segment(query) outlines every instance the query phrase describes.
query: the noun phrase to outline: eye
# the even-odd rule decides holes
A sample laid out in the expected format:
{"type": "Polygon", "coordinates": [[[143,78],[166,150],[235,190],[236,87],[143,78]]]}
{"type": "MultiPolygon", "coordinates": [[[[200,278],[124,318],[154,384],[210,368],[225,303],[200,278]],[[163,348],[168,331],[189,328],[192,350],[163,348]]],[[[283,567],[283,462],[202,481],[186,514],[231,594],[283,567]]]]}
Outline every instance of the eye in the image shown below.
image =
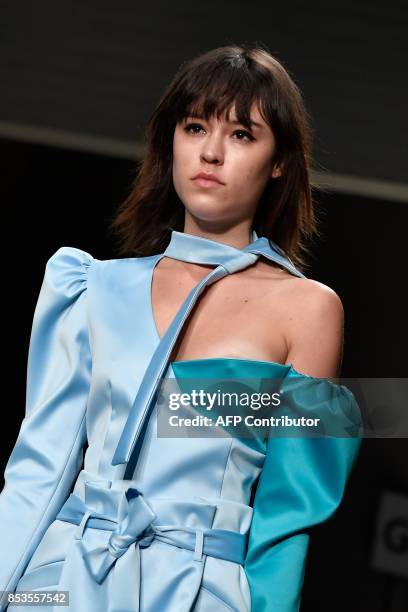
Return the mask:
{"type": "MultiPolygon", "coordinates": [[[[236,134],[241,134],[245,135],[248,141],[252,141],[256,139],[247,131],[245,130],[237,130],[233,133],[236,134]]],[[[242,138],[238,138],[238,140],[243,140],[242,138]]]]}
{"type": "MultiPolygon", "coordinates": [[[[188,133],[195,134],[199,133],[200,129],[204,129],[201,124],[197,123],[188,123],[183,129],[188,133]]],[[[256,140],[248,131],[244,130],[235,130],[234,134],[242,135],[236,139],[249,142],[256,140]]]]}
{"type": "Polygon", "coordinates": [[[202,127],[200,124],[196,123],[188,123],[184,128],[184,129],[187,133],[191,133],[195,134],[198,133],[198,132],[194,130],[193,132],[189,131],[193,128],[197,128],[202,129],[202,127]]]}

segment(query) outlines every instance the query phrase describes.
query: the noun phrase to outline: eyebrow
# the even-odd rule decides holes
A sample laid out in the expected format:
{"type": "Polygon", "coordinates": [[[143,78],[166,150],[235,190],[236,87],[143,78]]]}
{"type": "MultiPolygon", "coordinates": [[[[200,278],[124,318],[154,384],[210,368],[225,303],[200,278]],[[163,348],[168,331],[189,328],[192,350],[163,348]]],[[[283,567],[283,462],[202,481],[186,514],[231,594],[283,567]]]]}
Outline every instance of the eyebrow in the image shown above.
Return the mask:
{"type": "MultiPolygon", "coordinates": [[[[249,124],[252,126],[259,127],[257,128],[263,129],[263,125],[260,124],[250,119],[249,124]]],[[[237,119],[233,120],[230,120],[227,122],[235,125],[244,125],[237,119]]],[[[194,118],[200,119],[204,118],[200,115],[192,114],[188,115],[187,116],[194,118]]]]}
{"type": "MultiPolygon", "coordinates": [[[[262,128],[264,127],[260,124],[250,119],[249,123],[252,127],[253,126],[260,128],[262,128]]],[[[238,120],[232,120],[234,121],[229,121],[230,123],[235,124],[240,124],[242,123],[238,120]]]]}

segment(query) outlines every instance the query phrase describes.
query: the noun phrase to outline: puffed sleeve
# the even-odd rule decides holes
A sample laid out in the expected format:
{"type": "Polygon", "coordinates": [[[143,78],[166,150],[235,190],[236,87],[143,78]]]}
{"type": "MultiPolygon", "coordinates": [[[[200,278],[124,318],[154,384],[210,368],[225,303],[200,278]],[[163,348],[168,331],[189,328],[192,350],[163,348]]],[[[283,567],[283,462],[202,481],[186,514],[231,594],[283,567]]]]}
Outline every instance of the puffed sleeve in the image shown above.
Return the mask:
{"type": "Polygon", "coordinates": [[[73,247],[61,247],[48,259],[34,314],[28,353],[25,413],[16,442],[5,468],[4,477],[5,484],[0,496],[0,538],[2,553],[0,557],[0,590],[14,590],[31,557],[47,528],[55,518],[69,494],[72,485],[82,465],[83,449],[87,439],[85,418],[91,375],[91,353],[87,322],[87,281],[93,258],[88,253],[73,247]]]}
{"type": "Polygon", "coordinates": [[[300,608],[301,598],[309,540],[308,528],[324,521],[333,514],[341,502],[347,481],[361,446],[362,422],[360,410],[353,394],[346,386],[337,384],[327,379],[317,379],[301,375],[289,377],[289,400],[291,414],[325,417],[326,424],[325,431],[331,431],[332,435],[323,434],[319,436],[303,435],[286,436],[270,434],[267,440],[265,461],[256,488],[253,505],[253,516],[244,567],[251,593],[251,609],[255,612],[297,612],[300,608]]]}

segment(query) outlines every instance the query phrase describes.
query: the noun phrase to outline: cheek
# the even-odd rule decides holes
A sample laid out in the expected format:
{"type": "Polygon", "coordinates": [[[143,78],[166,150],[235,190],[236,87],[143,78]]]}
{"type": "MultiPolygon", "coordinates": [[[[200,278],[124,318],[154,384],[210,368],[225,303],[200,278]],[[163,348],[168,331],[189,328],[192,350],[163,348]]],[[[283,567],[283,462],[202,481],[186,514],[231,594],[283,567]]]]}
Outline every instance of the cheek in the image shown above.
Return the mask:
{"type": "Polygon", "coordinates": [[[268,159],[265,159],[265,155],[250,155],[248,154],[243,156],[233,164],[233,172],[235,179],[235,184],[239,189],[252,190],[258,191],[259,186],[262,186],[269,177],[270,169],[270,164],[268,159]]]}
{"type": "Polygon", "coordinates": [[[176,135],[173,140],[173,151],[172,174],[173,185],[176,192],[180,199],[185,203],[189,196],[191,187],[190,182],[190,178],[193,174],[194,168],[194,157],[192,147],[183,139],[183,135],[176,135]]]}
{"type": "Polygon", "coordinates": [[[173,180],[175,184],[178,184],[182,176],[181,170],[183,166],[183,148],[181,147],[180,138],[175,134],[173,141],[173,161],[172,168],[173,180]]]}
{"type": "Polygon", "coordinates": [[[185,174],[189,172],[189,167],[191,166],[191,162],[193,158],[191,147],[180,137],[175,136],[173,143],[173,178],[177,178],[179,181],[183,180],[185,174]]]}

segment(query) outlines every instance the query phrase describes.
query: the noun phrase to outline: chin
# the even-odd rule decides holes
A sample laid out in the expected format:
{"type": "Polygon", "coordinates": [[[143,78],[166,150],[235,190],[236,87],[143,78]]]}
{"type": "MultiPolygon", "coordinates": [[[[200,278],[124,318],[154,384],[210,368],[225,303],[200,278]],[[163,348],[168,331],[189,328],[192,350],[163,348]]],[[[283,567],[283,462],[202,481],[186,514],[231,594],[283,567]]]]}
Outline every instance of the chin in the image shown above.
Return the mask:
{"type": "Polygon", "coordinates": [[[198,197],[195,193],[192,197],[188,197],[182,200],[187,211],[193,216],[205,218],[223,216],[233,211],[233,206],[225,202],[219,201],[219,199],[210,195],[212,194],[203,194],[202,197],[198,197]]]}
{"type": "Polygon", "coordinates": [[[210,222],[215,222],[226,221],[230,215],[229,216],[228,211],[218,206],[210,206],[192,207],[188,206],[186,210],[192,218],[203,221],[210,222]]]}

